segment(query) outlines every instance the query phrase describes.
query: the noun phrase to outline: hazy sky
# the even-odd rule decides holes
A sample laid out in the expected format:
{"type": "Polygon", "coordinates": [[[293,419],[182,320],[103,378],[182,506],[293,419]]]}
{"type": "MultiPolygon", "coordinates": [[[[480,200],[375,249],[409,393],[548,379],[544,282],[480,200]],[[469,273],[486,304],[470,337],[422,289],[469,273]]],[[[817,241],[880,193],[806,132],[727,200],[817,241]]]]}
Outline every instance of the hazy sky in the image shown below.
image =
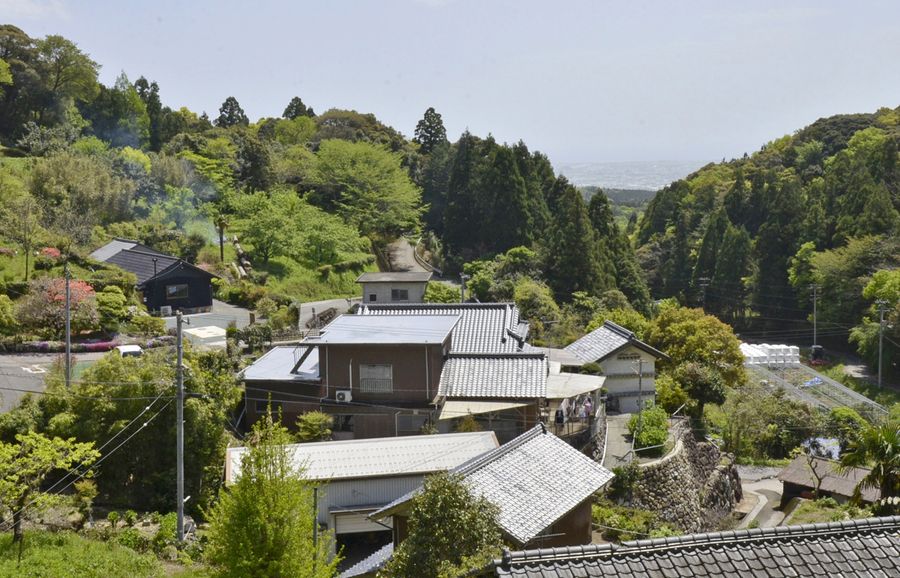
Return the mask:
{"type": "Polygon", "coordinates": [[[478,136],[491,133],[500,141],[524,140],[531,148],[545,151],[554,162],[645,160],[716,160],[754,151],[766,141],[799,128],[822,116],[900,106],[900,1],[662,1],[388,0],[246,1],[0,0],[0,21],[15,24],[34,37],[58,33],[74,41],[102,65],[101,80],[109,85],[123,69],[133,81],[142,75],[159,83],[164,104],[216,114],[223,99],[233,94],[251,118],[279,116],[292,96],[297,95],[319,112],[335,106],[370,113],[409,136],[427,106],[440,111],[452,141],[467,127],[478,136]]]}

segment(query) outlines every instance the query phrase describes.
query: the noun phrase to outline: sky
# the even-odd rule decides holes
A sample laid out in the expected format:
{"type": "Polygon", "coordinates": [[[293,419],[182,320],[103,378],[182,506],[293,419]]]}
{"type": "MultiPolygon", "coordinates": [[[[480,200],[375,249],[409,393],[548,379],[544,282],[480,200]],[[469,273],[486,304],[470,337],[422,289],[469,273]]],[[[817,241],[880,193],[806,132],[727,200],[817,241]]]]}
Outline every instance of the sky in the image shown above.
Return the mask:
{"type": "Polygon", "coordinates": [[[705,1],[361,0],[273,1],[0,0],[0,22],[14,24],[34,38],[57,33],[71,40],[101,65],[101,81],[110,85],[123,70],[132,81],[142,76],[159,83],[163,104],[216,114],[224,98],[234,95],[252,120],[279,115],[295,94],[319,113],[333,107],[372,113],[409,137],[428,106],[440,112],[452,141],[464,130],[506,142],[523,140],[556,163],[669,160],[687,161],[727,159],[758,150],[764,143],[831,114],[874,111],[881,106],[900,106],[900,1],[705,1]]]}

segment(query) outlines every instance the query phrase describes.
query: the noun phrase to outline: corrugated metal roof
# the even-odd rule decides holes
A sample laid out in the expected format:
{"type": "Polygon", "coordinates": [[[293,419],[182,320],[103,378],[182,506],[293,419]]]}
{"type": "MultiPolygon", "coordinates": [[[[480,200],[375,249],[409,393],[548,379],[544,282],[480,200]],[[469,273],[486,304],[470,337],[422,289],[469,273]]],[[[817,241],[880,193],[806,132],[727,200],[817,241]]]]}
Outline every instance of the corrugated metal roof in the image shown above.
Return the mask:
{"type": "MultiPolygon", "coordinates": [[[[295,466],[304,468],[303,477],[313,480],[327,480],[350,479],[430,473],[449,470],[475,457],[498,447],[498,441],[493,432],[474,432],[468,433],[439,434],[294,444],[288,446],[295,466]]],[[[226,483],[230,484],[239,476],[241,456],[248,450],[244,446],[227,449],[226,464],[226,483]]]]}
{"type": "Polygon", "coordinates": [[[341,573],[340,578],[353,578],[368,575],[372,575],[384,565],[393,553],[393,542],[390,542],[382,547],[366,558],[341,573]]]}
{"type": "Polygon", "coordinates": [[[381,305],[367,304],[360,307],[357,314],[363,316],[431,315],[440,314],[460,315],[460,320],[453,332],[452,352],[461,353],[511,353],[519,351],[530,351],[532,347],[523,341],[527,336],[528,325],[520,320],[518,308],[514,304],[506,303],[496,303],[486,304],[466,303],[464,304],[388,304],[381,305]],[[511,333],[518,336],[521,340],[517,340],[511,333]]]}
{"type": "Polygon", "coordinates": [[[289,381],[318,379],[319,372],[318,348],[313,348],[296,372],[291,372],[305,352],[307,346],[276,346],[258,359],[252,364],[243,370],[243,379],[250,381],[289,381]]]}
{"type": "Polygon", "coordinates": [[[659,358],[666,357],[666,355],[638,339],[634,333],[610,321],[605,321],[603,325],[567,346],[565,350],[574,355],[586,363],[592,363],[601,361],[625,346],[631,344],[659,358]]]}
{"type": "Polygon", "coordinates": [[[473,397],[478,398],[542,398],[546,395],[547,361],[543,353],[515,353],[511,354],[451,354],[444,364],[439,385],[438,395],[453,398],[473,397]]]}
{"type": "Polygon", "coordinates": [[[379,316],[341,315],[326,326],[320,335],[306,338],[303,342],[314,344],[322,343],[329,344],[428,344],[443,343],[459,320],[459,315],[409,315],[395,316],[389,319],[379,316]]]}
{"type": "Polygon", "coordinates": [[[620,544],[591,545],[505,553],[503,559],[495,562],[492,576],[513,578],[642,578],[650,576],[767,576],[773,578],[795,576],[867,577],[900,575],[900,516],[889,517],[710,533],[631,541],[620,544]]]}
{"type": "Polygon", "coordinates": [[[359,283],[385,282],[400,282],[405,283],[426,282],[430,280],[432,276],[432,272],[367,272],[360,275],[356,282],[359,283]]]}
{"type": "MultiPolygon", "coordinates": [[[[612,473],[539,425],[497,449],[478,457],[452,470],[460,475],[473,493],[484,497],[499,508],[498,523],[504,532],[520,544],[528,543],[615,477],[612,473]]],[[[419,492],[421,488],[402,497],[371,515],[372,519],[380,519],[396,512],[419,492]]]]}

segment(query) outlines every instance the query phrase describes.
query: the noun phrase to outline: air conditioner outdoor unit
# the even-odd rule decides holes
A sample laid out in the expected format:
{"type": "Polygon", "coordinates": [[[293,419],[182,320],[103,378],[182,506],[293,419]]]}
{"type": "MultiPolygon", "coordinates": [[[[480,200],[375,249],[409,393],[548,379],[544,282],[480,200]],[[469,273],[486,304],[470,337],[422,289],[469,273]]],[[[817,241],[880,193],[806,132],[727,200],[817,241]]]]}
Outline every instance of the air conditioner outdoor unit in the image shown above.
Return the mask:
{"type": "Polygon", "coordinates": [[[348,403],[352,401],[352,394],[351,390],[337,390],[335,394],[335,400],[338,402],[348,403]]]}
{"type": "Polygon", "coordinates": [[[172,307],[167,305],[165,306],[161,306],[160,308],[160,312],[161,316],[171,316],[172,314],[172,307]]]}

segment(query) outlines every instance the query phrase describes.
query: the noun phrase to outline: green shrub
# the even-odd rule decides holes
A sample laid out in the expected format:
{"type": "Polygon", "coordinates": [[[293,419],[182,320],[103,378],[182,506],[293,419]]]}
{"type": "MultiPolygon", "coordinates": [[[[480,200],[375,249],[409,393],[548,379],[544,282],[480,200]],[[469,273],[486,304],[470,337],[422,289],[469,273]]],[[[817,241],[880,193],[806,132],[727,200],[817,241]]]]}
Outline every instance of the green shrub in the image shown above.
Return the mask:
{"type": "Polygon", "coordinates": [[[625,541],[650,537],[662,537],[679,535],[680,531],[659,519],[655,512],[616,505],[604,500],[600,500],[592,506],[592,518],[605,540],[612,541],[625,541]]]}
{"type": "Polygon", "coordinates": [[[116,511],[110,511],[107,516],[107,520],[111,523],[112,528],[116,528],[117,525],[120,520],[120,514],[116,511]]]}
{"type": "Polygon", "coordinates": [[[144,337],[152,337],[165,334],[166,332],[165,320],[161,318],[148,315],[137,315],[127,324],[125,330],[129,334],[144,337]]]}
{"type": "Polygon", "coordinates": [[[124,521],[127,526],[131,527],[135,525],[138,519],[138,514],[133,510],[127,510],[124,515],[124,521]]]}
{"type": "Polygon", "coordinates": [[[177,528],[177,513],[171,512],[162,516],[159,521],[159,528],[152,538],[151,543],[153,550],[158,554],[162,554],[167,547],[175,544],[177,528]]]}
{"type": "Polygon", "coordinates": [[[115,541],[119,544],[137,552],[143,553],[148,551],[150,543],[149,539],[140,532],[137,528],[129,527],[118,533],[115,537],[115,541]]]}
{"type": "Polygon", "coordinates": [[[330,439],[332,432],[333,418],[331,415],[318,411],[311,411],[303,414],[298,417],[296,423],[298,431],[297,437],[300,442],[309,442],[322,441],[330,439]]]}
{"type": "Polygon", "coordinates": [[[668,416],[665,410],[658,406],[653,406],[645,409],[631,417],[628,424],[628,430],[634,436],[635,448],[643,448],[663,445],[668,437],[668,416]],[[640,431],[638,431],[638,425],[640,422],[640,431]]]}

